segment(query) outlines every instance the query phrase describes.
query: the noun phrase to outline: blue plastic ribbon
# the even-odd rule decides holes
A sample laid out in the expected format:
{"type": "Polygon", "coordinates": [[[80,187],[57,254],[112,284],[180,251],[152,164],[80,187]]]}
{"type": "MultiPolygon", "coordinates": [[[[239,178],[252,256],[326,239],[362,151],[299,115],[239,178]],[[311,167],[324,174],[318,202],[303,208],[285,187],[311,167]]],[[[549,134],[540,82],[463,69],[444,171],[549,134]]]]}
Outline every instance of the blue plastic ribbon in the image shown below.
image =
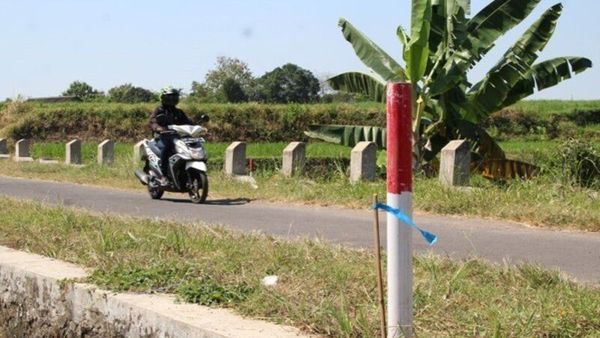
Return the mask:
{"type": "Polygon", "coordinates": [[[393,208],[385,204],[379,203],[373,206],[374,209],[383,210],[393,215],[402,222],[407,225],[419,231],[425,240],[430,246],[435,244],[439,238],[436,235],[423,229],[422,229],[415,224],[410,217],[398,209],[393,208]]]}

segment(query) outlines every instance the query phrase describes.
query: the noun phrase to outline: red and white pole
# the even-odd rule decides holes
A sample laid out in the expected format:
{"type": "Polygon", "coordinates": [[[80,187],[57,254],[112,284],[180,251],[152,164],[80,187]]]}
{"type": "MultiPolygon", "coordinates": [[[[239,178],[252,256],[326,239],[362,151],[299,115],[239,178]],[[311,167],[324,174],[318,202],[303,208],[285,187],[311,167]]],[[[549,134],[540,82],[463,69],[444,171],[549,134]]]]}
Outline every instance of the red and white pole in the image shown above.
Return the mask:
{"type": "MultiPolygon", "coordinates": [[[[387,89],[387,204],[391,207],[398,209],[412,218],[412,96],[411,83],[389,83],[387,89]]],[[[387,306],[388,312],[388,338],[412,337],[412,323],[413,319],[412,308],[412,287],[413,281],[412,258],[412,231],[410,227],[404,225],[389,212],[387,218],[387,258],[388,302],[387,306]]]]}

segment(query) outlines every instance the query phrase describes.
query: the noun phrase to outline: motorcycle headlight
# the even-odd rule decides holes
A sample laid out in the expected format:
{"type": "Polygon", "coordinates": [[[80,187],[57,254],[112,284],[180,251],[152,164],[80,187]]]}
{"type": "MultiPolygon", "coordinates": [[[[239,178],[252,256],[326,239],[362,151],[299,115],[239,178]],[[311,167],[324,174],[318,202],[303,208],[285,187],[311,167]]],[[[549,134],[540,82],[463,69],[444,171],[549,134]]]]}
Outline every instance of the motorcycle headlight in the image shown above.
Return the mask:
{"type": "Polygon", "coordinates": [[[196,149],[191,149],[191,155],[192,159],[199,160],[203,160],[206,158],[206,154],[203,148],[198,148],[196,149]]]}

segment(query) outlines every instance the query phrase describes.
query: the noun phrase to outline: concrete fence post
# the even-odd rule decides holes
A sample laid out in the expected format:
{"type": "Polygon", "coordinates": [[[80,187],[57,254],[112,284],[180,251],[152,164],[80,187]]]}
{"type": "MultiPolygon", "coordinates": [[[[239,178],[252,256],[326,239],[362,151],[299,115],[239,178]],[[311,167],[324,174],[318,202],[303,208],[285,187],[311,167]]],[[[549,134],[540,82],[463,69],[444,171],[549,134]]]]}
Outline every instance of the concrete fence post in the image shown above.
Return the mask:
{"type": "Polygon", "coordinates": [[[75,139],[67,143],[65,147],[65,163],[68,165],[81,165],[82,163],[81,144],[81,140],[75,139]]]}
{"type": "Polygon", "coordinates": [[[363,180],[374,180],[376,176],[377,145],[372,142],[360,142],[351,150],[351,163],[350,180],[353,184],[363,180]]]}
{"type": "Polygon", "coordinates": [[[0,138],[0,155],[4,155],[8,154],[7,144],[6,139],[0,138]]]}
{"type": "Polygon", "coordinates": [[[145,153],[144,152],[144,144],[146,140],[142,140],[134,145],[133,148],[133,161],[136,162],[141,161],[145,153]]]}
{"type": "Polygon", "coordinates": [[[15,161],[33,161],[33,160],[30,155],[30,141],[27,139],[21,139],[15,143],[15,161]]]}
{"type": "Polygon", "coordinates": [[[305,154],[306,144],[303,142],[291,142],[283,151],[282,172],[286,177],[290,177],[302,173],[304,169],[305,159],[305,154]]]}
{"type": "Polygon", "coordinates": [[[7,145],[6,139],[4,139],[0,138],[0,159],[8,159],[9,157],[7,145]]]}
{"type": "Polygon", "coordinates": [[[224,166],[226,174],[231,175],[246,175],[246,143],[242,142],[234,142],[227,147],[225,155],[225,166],[224,166]]]}
{"type": "Polygon", "coordinates": [[[97,158],[98,164],[103,165],[109,165],[113,164],[114,158],[114,142],[108,139],[98,145],[98,149],[97,158]]]}
{"type": "Polygon", "coordinates": [[[454,140],[449,143],[442,149],[439,176],[440,183],[446,186],[468,186],[470,178],[470,166],[471,158],[469,142],[465,140],[454,140]]]}

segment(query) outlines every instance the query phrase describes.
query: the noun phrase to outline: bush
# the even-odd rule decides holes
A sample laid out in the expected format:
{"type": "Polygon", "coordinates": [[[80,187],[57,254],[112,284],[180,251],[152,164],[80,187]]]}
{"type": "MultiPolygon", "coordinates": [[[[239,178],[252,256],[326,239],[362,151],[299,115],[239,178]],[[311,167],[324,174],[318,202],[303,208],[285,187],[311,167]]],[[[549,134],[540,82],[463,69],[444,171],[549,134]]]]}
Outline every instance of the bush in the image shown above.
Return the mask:
{"type": "MultiPolygon", "coordinates": [[[[228,142],[237,140],[251,142],[283,142],[308,140],[303,133],[310,124],[351,124],[385,126],[384,105],[371,103],[359,104],[315,104],[305,105],[297,104],[283,105],[250,103],[238,104],[201,104],[187,102],[179,105],[193,121],[198,121],[202,114],[208,114],[212,120],[208,123],[209,133],[207,139],[211,141],[228,142]]],[[[135,142],[151,136],[148,126],[148,114],[155,108],[153,104],[85,103],[19,103],[19,114],[7,114],[15,108],[5,108],[0,111],[0,122],[6,117],[6,123],[2,123],[0,134],[15,139],[23,137],[32,138],[39,141],[52,140],[64,140],[74,137],[89,140],[101,140],[107,137],[120,142],[135,142]]]]}
{"type": "Polygon", "coordinates": [[[600,188],[600,153],[592,144],[576,140],[569,140],[560,147],[560,152],[564,176],[569,178],[574,184],[586,187],[600,188]]]}
{"type": "Polygon", "coordinates": [[[151,91],[140,87],[136,87],[131,84],[125,84],[120,86],[111,88],[108,92],[109,101],[113,102],[124,103],[140,103],[157,101],[157,95],[151,91]]]}
{"type": "Polygon", "coordinates": [[[518,110],[505,109],[493,114],[483,122],[483,126],[487,128],[495,128],[500,133],[506,135],[518,135],[527,134],[538,126],[542,126],[546,125],[540,120],[538,116],[518,110]]]}
{"type": "Polygon", "coordinates": [[[584,126],[590,124],[600,124],[600,110],[583,110],[577,109],[569,114],[568,118],[579,126],[584,126]]]}
{"type": "Polygon", "coordinates": [[[73,81],[70,85],[68,89],[62,93],[62,96],[74,96],[79,98],[85,101],[93,101],[98,99],[104,96],[102,92],[95,89],[91,86],[85,82],[77,81],[73,81]]]}
{"type": "Polygon", "coordinates": [[[505,138],[529,136],[532,134],[546,137],[550,139],[559,138],[580,138],[588,136],[578,127],[582,127],[595,124],[600,124],[600,109],[593,108],[587,109],[575,109],[568,113],[538,112],[538,113],[511,108],[507,108],[493,114],[482,123],[482,126],[487,129],[496,137],[505,138]]]}

